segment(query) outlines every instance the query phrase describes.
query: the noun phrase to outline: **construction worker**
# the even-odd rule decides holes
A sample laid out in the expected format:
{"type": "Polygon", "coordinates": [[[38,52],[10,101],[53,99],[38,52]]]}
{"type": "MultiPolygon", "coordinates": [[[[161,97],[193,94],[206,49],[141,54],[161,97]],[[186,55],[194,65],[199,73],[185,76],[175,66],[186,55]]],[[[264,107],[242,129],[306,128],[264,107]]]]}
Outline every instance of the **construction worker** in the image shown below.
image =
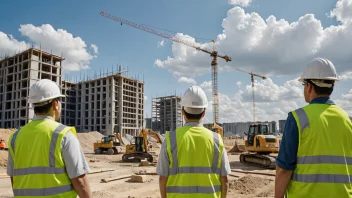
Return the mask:
{"type": "Polygon", "coordinates": [[[308,197],[312,198],[319,197],[352,197],[351,173],[352,161],[352,124],[347,113],[333,102],[330,98],[334,88],[335,83],[338,79],[335,68],[332,62],[324,58],[315,58],[308,64],[299,81],[303,83],[305,101],[310,104],[289,113],[287,119],[276,164],[275,198],[283,198],[285,193],[288,198],[308,197]]]}
{"type": "Polygon", "coordinates": [[[36,114],[32,120],[9,137],[9,151],[7,169],[7,173],[11,178],[14,197],[26,196],[27,197],[72,197],[90,198],[91,194],[87,176],[87,174],[90,170],[76,135],[76,131],[74,127],[68,127],[58,122],[61,115],[61,98],[66,96],[61,94],[60,89],[55,82],[47,79],[42,79],[35,83],[30,88],[28,101],[34,108],[34,113],[36,114]]]}
{"type": "Polygon", "coordinates": [[[223,141],[220,135],[205,128],[201,123],[202,119],[205,115],[208,104],[207,98],[203,90],[198,86],[192,86],[186,90],[181,100],[182,110],[182,114],[185,121],[185,125],[175,131],[166,132],[165,139],[162,145],[157,166],[157,172],[159,176],[159,185],[162,198],[180,198],[185,197],[200,198],[225,198],[227,193],[228,185],[227,177],[231,171],[228,158],[227,153],[224,147],[223,141]]]}

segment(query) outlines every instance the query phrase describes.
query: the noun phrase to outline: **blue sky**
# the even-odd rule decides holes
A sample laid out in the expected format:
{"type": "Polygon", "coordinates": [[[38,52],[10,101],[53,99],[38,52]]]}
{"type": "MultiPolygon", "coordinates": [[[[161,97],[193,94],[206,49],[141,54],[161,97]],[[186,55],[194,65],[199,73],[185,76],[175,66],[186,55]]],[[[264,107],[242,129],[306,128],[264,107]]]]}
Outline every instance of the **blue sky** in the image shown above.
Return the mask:
{"type": "MultiPolygon", "coordinates": [[[[223,19],[227,17],[227,12],[235,7],[226,0],[212,1],[208,0],[150,1],[138,1],[134,0],[124,1],[105,1],[101,2],[88,0],[84,1],[70,1],[66,0],[53,2],[41,1],[15,1],[2,1],[0,7],[0,32],[12,35],[16,40],[32,43],[34,39],[22,34],[19,30],[21,24],[31,24],[37,28],[45,24],[50,24],[55,30],[62,29],[83,40],[87,46],[85,51],[97,57],[91,59],[89,63],[90,69],[66,72],[72,78],[79,76],[81,72],[91,75],[102,70],[110,69],[114,65],[120,64],[129,68],[130,76],[138,76],[145,81],[146,112],[150,117],[151,97],[174,93],[182,94],[191,84],[177,82],[181,76],[194,79],[198,85],[211,80],[210,67],[210,58],[203,62],[203,67],[209,66],[209,72],[199,76],[175,75],[175,69],[158,68],[154,63],[156,59],[166,60],[168,56],[173,57],[172,48],[172,42],[165,40],[165,46],[157,46],[163,39],[157,36],[113,21],[99,15],[100,10],[140,24],[144,24],[170,31],[183,33],[195,37],[197,42],[204,43],[216,38],[224,29],[221,24],[223,19]],[[98,46],[98,53],[94,54],[90,44],[98,46]]],[[[301,0],[292,1],[284,0],[253,0],[248,7],[243,7],[245,13],[257,13],[265,20],[272,15],[278,20],[283,19],[291,23],[296,21],[301,17],[307,14],[314,14],[315,19],[319,19],[324,29],[330,26],[338,26],[339,24],[335,18],[330,18],[326,15],[336,7],[336,1],[328,0],[311,0],[307,1],[301,0]]],[[[235,70],[229,70],[219,73],[219,92],[229,97],[232,101],[225,108],[238,108],[235,96],[241,90],[245,92],[244,86],[250,84],[250,76],[235,70]],[[236,82],[241,82],[241,87],[236,86],[236,82]]],[[[277,86],[282,86],[287,81],[298,77],[299,73],[290,72],[281,77],[275,75],[270,77],[277,86]]],[[[341,94],[347,94],[352,87],[348,87],[349,80],[341,82],[341,87],[336,92],[336,98],[340,99],[341,94]]],[[[223,121],[243,121],[247,118],[236,117],[237,112],[222,113],[227,119],[223,121]]],[[[277,106],[283,111],[271,119],[284,119],[289,111],[277,106]]],[[[219,52],[231,53],[232,48],[220,47],[219,52]]],[[[261,108],[268,114],[275,105],[261,108]]],[[[302,99],[297,98],[296,105],[303,105],[302,99]]],[[[223,60],[219,59],[219,67],[224,66],[223,60]]],[[[190,66],[189,73],[197,71],[190,66]]],[[[249,99],[246,95],[242,95],[244,101],[249,99]]],[[[262,97],[266,93],[260,93],[257,97],[262,97]]],[[[243,108],[251,107],[251,103],[247,104],[243,108]]],[[[265,69],[257,69],[265,74],[265,69]]],[[[211,98],[208,92],[209,101],[211,98]]]]}

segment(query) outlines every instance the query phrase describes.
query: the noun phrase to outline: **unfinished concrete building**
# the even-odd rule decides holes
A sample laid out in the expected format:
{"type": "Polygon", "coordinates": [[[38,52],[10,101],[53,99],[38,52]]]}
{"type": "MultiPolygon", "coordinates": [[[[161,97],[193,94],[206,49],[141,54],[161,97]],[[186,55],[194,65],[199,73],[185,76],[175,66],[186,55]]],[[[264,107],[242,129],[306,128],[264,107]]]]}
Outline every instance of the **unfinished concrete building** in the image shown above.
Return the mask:
{"type": "Polygon", "coordinates": [[[6,57],[0,61],[0,128],[16,128],[25,125],[34,115],[33,108],[29,106],[27,99],[30,86],[31,86],[40,79],[51,79],[59,85],[61,84],[61,63],[65,59],[35,48],[31,48],[13,56],[6,57]]]}
{"type": "Polygon", "coordinates": [[[166,97],[161,97],[153,98],[152,101],[152,128],[154,131],[158,131],[162,134],[163,134],[167,131],[173,131],[177,129],[178,128],[183,126],[182,107],[180,103],[181,99],[180,97],[176,96],[164,96],[166,97]]]}
{"type": "Polygon", "coordinates": [[[31,48],[23,52],[10,57],[6,57],[0,61],[0,128],[17,128],[25,125],[34,115],[33,108],[29,106],[27,98],[30,86],[41,79],[50,79],[57,83],[62,89],[62,94],[67,95],[62,100],[62,112],[61,123],[71,126],[75,126],[78,132],[93,131],[98,131],[106,135],[114,132],[118,132],[135,136],[143,126],[144,116],[144,83],[140,81],[121,75],[121,72],[107,74],[93,80],[88,80],[74,83],[62,80],[62,62],[64,58],[56,56],[38,49],[31,48]]]}
{"type": "Polygon", "coordinates": [[[71,124],[76,126],[77,131],[83,132],[94,131],[98,131],[106,135],[111,134],[115,132],[119,132],[123,135],[128,134],[134,136],[138,135],[139,130],[143,128],[144,112],[144,83],[121,75],[119,72],[115,74],[92,80],[79,82],[75,84],[63,81],[63,88],[67,97],[63,105],[65,110],[63,116],[63,123],[71,124]],[[75,117],[75,121],[71,118],[75,117]]]}

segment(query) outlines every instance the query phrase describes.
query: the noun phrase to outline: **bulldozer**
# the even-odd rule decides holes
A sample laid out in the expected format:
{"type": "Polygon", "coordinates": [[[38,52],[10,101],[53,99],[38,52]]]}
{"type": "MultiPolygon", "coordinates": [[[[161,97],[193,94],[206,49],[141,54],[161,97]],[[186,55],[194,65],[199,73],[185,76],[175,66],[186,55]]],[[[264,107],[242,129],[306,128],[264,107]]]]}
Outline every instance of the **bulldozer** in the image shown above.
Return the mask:
{"type": "Polygon", "coordinates": [[[259,123],[250,124],[248,134],[244,133],[247,135],[247,140],[245,140],[245,146],[248,153],[244,153],[240,155],[240,162],[247,164],[261,167],[270,169],[274,169],[276,167],[276,163],[277,154],[279,151],[279,139],[270,133],[268,129],[269,129],[268,125],[259,123]]]}
{"type": "Polygon", "coordinates": [[[115,133],[114,135],[109,135],[104,137],[99,141],[95,142],[93,146],[94,148],[94,153],[97,154],[102,154],[106,150],[108,155],[118,154],[117,146],[122,146],[120,145],[124,143],[123,142],[121,138],[119,133],[115,133]]]}
{"type": "Polygon", "coordinates": [[[139,162],[144,159],[148,159],[146,160],[153,163],[153,156],[148,152],[152,150],[152,147],[148,146],[148,135],[152,136],[155,140],[156,139],[157,143],[162,143],[162,140],[159,134],[159,133],[156,132],[150,129],[142,129],[139,134],[139,136],[135,136],[133,140],[134,140],[134,143],[131,142],[130,144],[126,145],[126,152],[122,157],[122,161],[125,162],[139,162]]]}

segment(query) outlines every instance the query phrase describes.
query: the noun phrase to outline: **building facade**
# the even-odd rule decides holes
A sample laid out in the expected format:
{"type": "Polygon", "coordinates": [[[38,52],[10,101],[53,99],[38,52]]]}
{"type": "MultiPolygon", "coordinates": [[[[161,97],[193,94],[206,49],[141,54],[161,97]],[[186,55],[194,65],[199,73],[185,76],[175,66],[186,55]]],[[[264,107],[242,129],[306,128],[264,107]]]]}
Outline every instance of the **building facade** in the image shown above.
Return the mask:
{"type": "Polygon", "coordinates": [[[62,70],[61,72],[63,58],[45,52],[37,49],[32,48],[12,57],[8,57],[0,61],[0,128],[17,128],[24,125],[34,117],[34,110],[29,106],[27,98],[30,86],[41,79],[50,79],[57,83],[62,89],[62,94],[67,95],[62,101],[62,110],[61,123],[71,126],[75,126],[78,132],[98,131],[106,135],[118,132],[122,134],[138,135],[139,130],[143,128],[144,116],[144,83],[131,78],[123,76],[118,72],[115,74],[92,80],[75,83],[62,80],[62,70]]]}
{"type": "Polygon", "coordinates": [[[33,48],[31,48],[23,52],[10,57],[6,57],[0,61],[0,128],[17,128],[26,124],[34,115],[33,108],[28,104],[27,99],[30,87],[40,79],[49,79],[55,82],[60,86],[62,81],[61,64],[64,58],[33,48]]]}
{"type": "Polygon", "coordinates": [[[279,120],[279,131],[280,133],[284,133],[284,131],[286,120],[279,120]]]}
{"type": "Polygon", "coordinates": [[[163,134],[167,131],[173,131],[183,126],[182,107],[180,103],[181,99],[180,97],[176,96],[164,96],[166,97],[161,97],[153,98],[152,101],[152,130],[161,132],[159,134],[163,134]]]}
{"type": "Polygon", "coordinates": [[[118,132],[122,135],[129,134],[135,137],[143,127],[144,113],[144,83],[121,75],[119,72],[114,75],[110,75],[105,77],[92,80],[75,83],[70,83],[63,80],[63,94],[67,95],[63,102],[63,113],[62,122],[76,126],[77,130],[83,132],[94,131],[98,131],[106,135],[118,132]],[[76,115],[76,120],[72,119],[76,115]]]}

